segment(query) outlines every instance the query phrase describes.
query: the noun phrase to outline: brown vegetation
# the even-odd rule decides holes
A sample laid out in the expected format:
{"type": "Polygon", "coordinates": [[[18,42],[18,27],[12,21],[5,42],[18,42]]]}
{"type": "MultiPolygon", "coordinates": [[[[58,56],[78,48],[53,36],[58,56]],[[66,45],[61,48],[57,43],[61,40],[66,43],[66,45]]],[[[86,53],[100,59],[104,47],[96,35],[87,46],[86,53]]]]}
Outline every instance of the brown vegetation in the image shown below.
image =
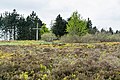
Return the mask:
{"type": "Polygon", "coordinates": [[[0,46],[0,80],[120,80],[120,43],[93,43],[89,44],[85,43],[86,44],[75,43],[77,44],[73,43],[72,44],[58,45],[54,44],[56,45],[48,44],[50,45],[23,45],[25,46],[19,45],[9,45],[0,46]]]}

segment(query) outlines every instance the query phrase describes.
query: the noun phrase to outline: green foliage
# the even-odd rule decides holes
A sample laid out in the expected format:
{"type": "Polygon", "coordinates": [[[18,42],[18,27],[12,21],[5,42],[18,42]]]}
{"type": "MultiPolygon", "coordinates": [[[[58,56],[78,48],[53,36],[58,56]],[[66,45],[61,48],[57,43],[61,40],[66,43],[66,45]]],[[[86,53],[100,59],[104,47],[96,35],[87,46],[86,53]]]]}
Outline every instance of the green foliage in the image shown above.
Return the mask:
{"type": "Polygon", "coordinates": [[[30,31],[28,25],[27,27],[27,22],[24,17],[21,16],[19,20],[18,28],[16,29],[18,29],[17,32],[18,36],[17,34],[17,40],[25,40],[29,39],[30,34],[29,36],[30,31]]]}
{"type": "Polygon", "coordinates": [[[3,22],[3,18],[1,13],[0,18],[0,28],[2,28],[3,22]]]}
{"type": "Polygon", "coordinates": [[[43,24],[43,25],[40,30],[40,34],[43,35],[45,33],[49,33],[50,32],[46,26],[46,24],[43,24]]]}
{"type": "MultiPolygon", "coordinates": [[[[42,22],[38,17],[34,11],[28,16],[26,17],[28,18],[23,18],[25,17],[17,13],[17,12],[14,8],[13,12],[9,13],[11,12],[8,13],[8,12],[3,13],[3,14],[0,19],[0,29],[2,30],[2,34],[7,41],[8,39],[11,40],[37,40],[35,39],[36,37],[36,30],[33,30],[33,28],[36,28],[38,22],[39,24],[38,28],[39,26],[39,28],[43,25],[42,22]]],[[[41,36],[39,32],[39,38],[40,40],[40,36],[41,36]]]]}
{"type": "Polygon", "coordinates": [[[66,30],[66,26],[67,22],[63,19],[62,18],[60,15],[61,14],[59,14],[56,19],[54,24],[53,25],[51,29],[54,34],[58,37],[60,37],[67,33],[66,30]]]}
{"type": "MultiPolygon", "coordinates": [[[[3,23],[3,18],[1,13],[0,18],[0,29],[2,29],[3,23]]],[[[0,37],[1,39],[3,35],[4,34],[1,34],[3,32],[0,32],[0,37]]]]}
{"type": "Polygon", "coordinates": [[[99,32],[99,31],[96,26],[92,28],[92,30],[91,34],[95,34],[99,32]]]}
{"type": "Polygon", "coordinates": [[[28,72],[22,72],[22,74],[20,74],[20,79],[27,80],[28,80],[28,72]]]}
{"type": "MultiPolygon", "coordinates": [[[[48,27],[47,29],[46,24],[42,23],[42,22],[34,11],[32,11],[32,13],[25,18],[23,15],[17,13],[17,12],[15,9],[11,12],[6,12],[0,15],[0,28],[2,31],[0,33],[0,38],[4,39],[5,40],[36,40],[36,31],[35,29],[37,25],[38,22],[38,28],[41,28],[41,30],[39,30],[38,37],[39,35],[39,39],[41,39],[41,35],[43,35],[45,33],[49,32],[48,27]]],[[[112,41],[119,41],[119,38],[115,37],[119,35],[114,35],[114,32],[111,27],[110,27],[108,31],[102,28],[100,32],[95,25],[95,27],[92,26],[92,22],[88,17],[88,20],[87,21],[81,18],[80,13],[79,15],[77,11],[76,10],[68,20],[68,22],[61,17],[60,14],[57,17],[54,24],[52,25],[51,30],[55,35],[58,39],[62,36],[67,35],[65,34],[69,33],[69,35],[73,35],[75,36],[77,35],[81,37],[77,38],[81,40],[77,41],[73,41],[74,42],[87,42],[91,41],[91,35],[86,35],[87,33],[92,34],[93,34],[92,37],[93,39],[93,35],[95,40],[92,41],[94,41],[112,41]],[[87,41],[83,40],[86,39],[87,39],[87,41]],[[88,36],[89,38],[86,37],[88,36]],[[99,36],[101,37],[98,37],[99,36]]],[[[115,34],[119,34],[120,32],[118,29],[115,34]]],[[[68,41],[68,42],[72,42],[72,41],[68,41]]],[[[72,37],[72,36],[69,37],[73,38],[72,37]]]]}
{"type": "Polygon", "coordinates": [[[44,74],[42,78],[42,80],[48,80],[47,74],[44,74]]]}
{"type": "Polygon", "coordinates": [[[45,72],[47,68],[45,68],[47,67],[41,64],[40,65],[40,72],[45,72]]]}
{"type": "MultiPolygon", "coordinates": [[[[27,16],[26,20],[26,24],[27,28],[25,28],[25,30],[29,31],[25,33],[29,36],[25,36],[29,38],[26,40],[36,40],[36,29],[33,29],[37,27],[37,22],[38,24],[38,28],[41,28],[42,24],[43,26],[42,22],[38,17],[34,11],[32,11],[32,13],[28,16],[27,16]]],[[[41,34],[39,33],[38,32],[39,40],[41,38],[41,34]]],[[[40,30],[39,31],[40,33],[40,30]]]]}
{"type": "Polygon", "coordinates": [[[107,33],[107,31],[106,30],[102,28],[100,32],[103,33],[107,33]]]}
{"type": "Polygon", "coordinates": [[[113,34],[113,31],[111,27],[110,26],[108,33],[113,34]]]}
{"type": "Polygon", "coordinates": [[[50,32],[51,33],[46,33],[41,36],[41,40],[47,41],[50,42],[48,41],[52,41],[58,38],[54,35],[56,34],[54,34],[50,32]]]}
{"type": "Polygon", "coordinates": [[[115,34],[119,34],[120,32],[119,30],[116,30],[115,34]]]}
{"type": "Polygon", "coordinates": [[[88,33],[91,33],[89,34],[93,33],[92,30],[92,22],[88,17],[87,24],[88,33]]]}
{"type": "Polygon", "coordinates": [[[92,27],[92,22],[88,17],[87,25],[88,33],[90,34],[94,34],[98,32],[99,32],[99,31],[96,26],[94,27],[92,27]]]}
{"type": "Polygon", "coordinates": [[[17,31],[17,26],[19,18],[20,15],[17,13],[15,9],[14,9],[12,13],[5,12],[3,15],[3,22],[2,29],[4,32],[4,36],[8,37],[8,31],[9,33],[10,37],[9,35],[11,41],[13,38],[15,40],[16,39],[17,31]]]}
{"type": "Polygon", "coordinates": [[[67,32],[71,35],[77,35],[81,36],[86,34],[88,32],[87,27],[87,22],[80,17],[80,13],[79,15],[77,11],[75,12],[73,12],[73,13],[69,21],[68,20],[67,28],[67,32]]]}

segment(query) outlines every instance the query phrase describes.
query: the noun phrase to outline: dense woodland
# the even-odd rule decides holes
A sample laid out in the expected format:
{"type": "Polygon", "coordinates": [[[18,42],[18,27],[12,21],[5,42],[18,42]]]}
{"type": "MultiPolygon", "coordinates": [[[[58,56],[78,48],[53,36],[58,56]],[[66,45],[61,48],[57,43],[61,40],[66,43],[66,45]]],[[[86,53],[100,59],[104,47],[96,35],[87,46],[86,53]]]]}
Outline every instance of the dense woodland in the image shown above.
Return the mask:
{"type": "MultiPolygon", "coordinates": [[[[44,35],[48,36],[53,35],[58,39],[64,38],[64,36],[76,36],[78,37],[85,36],[87,35],[87,37],[96,35],[103,35],[103,34],[105,35],[101,37],[103,37],[116,34],[118,34],[120,33],[119,29],[118,31],[117,29],[115,33],[110,26],[109,30],[105,30],[103,27],[101,30],[98,30],[96,26],[92,26],[92,20],[91,22],[90,18],[86,19],[83,19],[77,11],[73,12],[71,16],[66,20],[62,18],[60,14],[56,17],[55,22],[51,25],[50,30],[47,28],[45,23],[43,22],[42,21],[34,11],[32,11],[32,13],[26,17],[20,14],[14,9],[12,12],[7,12],[1,13],[0,20],[0,28],[1,32],[0,37],[3,38],[5,39],[3,40],[35,40],[36,38],[36,30],[33,28],[36,28],[38,22],[38,28],[42,28],[40,29],[39,30],[39,39],[41,39],[42,34],[44,38],[44,35]],[[89,34],[89,36],[88,35],[89,34]]],[[[103,41],[105,41],[104,39],[103,41]]]]}

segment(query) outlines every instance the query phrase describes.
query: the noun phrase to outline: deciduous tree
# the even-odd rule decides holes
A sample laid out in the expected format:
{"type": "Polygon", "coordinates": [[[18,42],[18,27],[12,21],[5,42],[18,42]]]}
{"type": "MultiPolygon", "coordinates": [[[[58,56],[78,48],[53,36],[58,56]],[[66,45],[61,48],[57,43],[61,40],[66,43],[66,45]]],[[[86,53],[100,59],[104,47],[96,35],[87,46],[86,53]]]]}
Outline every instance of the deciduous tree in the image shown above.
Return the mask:
{"type": "Polygon", "coordinates": [[[80,17],[80,13],[79,15],[77,11],[76,11],[74,12],[73,13],[69,21],[68,20],[67,28],[67,32],[71,35],[77,35],[81,36],[86,34],[87,33],[88,33],[87,25],[87,21],[86,21],[80,17]]]}

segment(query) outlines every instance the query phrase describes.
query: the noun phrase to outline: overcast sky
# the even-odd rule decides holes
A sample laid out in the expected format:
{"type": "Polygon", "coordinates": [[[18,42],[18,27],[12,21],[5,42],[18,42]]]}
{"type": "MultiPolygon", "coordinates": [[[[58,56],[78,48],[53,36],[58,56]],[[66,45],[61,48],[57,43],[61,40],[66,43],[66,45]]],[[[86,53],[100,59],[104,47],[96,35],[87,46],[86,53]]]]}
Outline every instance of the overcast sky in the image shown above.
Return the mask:
{"type": "Polygon", "coordinates": [[[0,13],[2,13],[6,11],[8,11],[12,12],[13,9],[16,9],[19,14],[24,14],[26,16],[30,14],[31,14],[32,11],[35,11],[39,17],[43,22],[47,24],[48,28],[50,26],[51,20],[55,20],[56,17],[59,13],[65,19],[69,18],[71,16],[72,12],[77,10],[85,20],[86,19],[89,17],[92,21],[94,26],[98,26],[96,27],[100,29],[102,28],[107,29],[112,26],[113,30],[120,30],[120,0],[1,0],[0,3],[0,13]]]}

